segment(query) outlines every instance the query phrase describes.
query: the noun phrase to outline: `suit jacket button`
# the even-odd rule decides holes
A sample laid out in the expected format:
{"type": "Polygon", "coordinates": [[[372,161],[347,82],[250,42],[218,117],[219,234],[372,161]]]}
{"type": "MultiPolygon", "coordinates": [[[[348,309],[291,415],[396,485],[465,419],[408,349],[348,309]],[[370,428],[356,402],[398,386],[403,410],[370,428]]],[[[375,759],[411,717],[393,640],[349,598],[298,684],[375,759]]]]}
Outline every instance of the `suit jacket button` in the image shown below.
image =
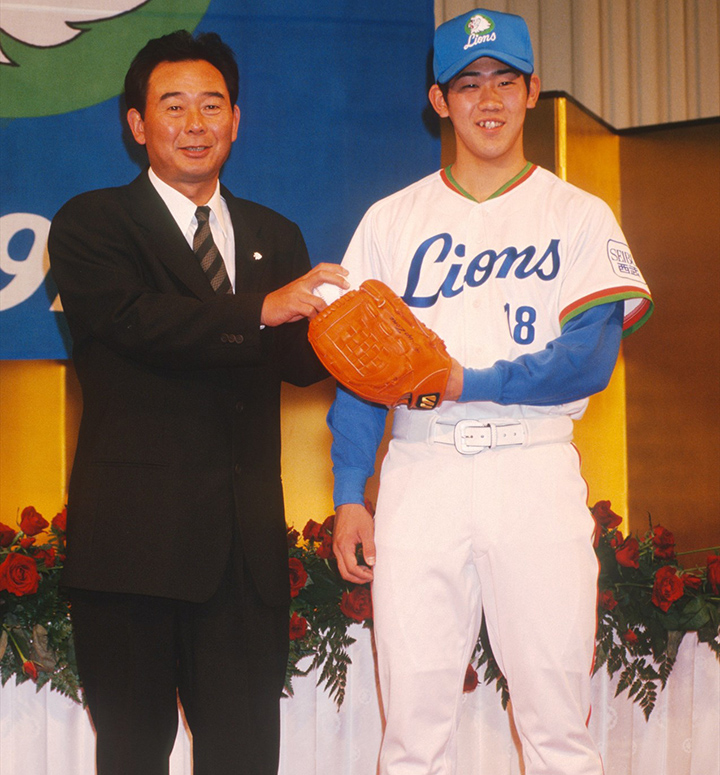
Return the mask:
{"type": "Polygon", "coordinates": [[[240,463],[236,463],[234,466],[234,472],[239,475],[242,471],[242,467],[240,463]]]}
{"type": "Polygon", "coordinates": [[[228,334],[224,333],[220,335],[220,338],[221,342],[226,343],[229,341],[229,338],[228,334]]]}
{"type": "Polygon", "coordinates": [[[242,401],[238,401],[235,406],[235,410],[237,413],[241,413],[244,409],[244,405],[242,401]]]}
{"type": "Polygon", "coordinates": [[[236,334],[234,337],[234,341],[239,344],[243,342],[244,341],[244,337],[240,334],[236,334]]]}

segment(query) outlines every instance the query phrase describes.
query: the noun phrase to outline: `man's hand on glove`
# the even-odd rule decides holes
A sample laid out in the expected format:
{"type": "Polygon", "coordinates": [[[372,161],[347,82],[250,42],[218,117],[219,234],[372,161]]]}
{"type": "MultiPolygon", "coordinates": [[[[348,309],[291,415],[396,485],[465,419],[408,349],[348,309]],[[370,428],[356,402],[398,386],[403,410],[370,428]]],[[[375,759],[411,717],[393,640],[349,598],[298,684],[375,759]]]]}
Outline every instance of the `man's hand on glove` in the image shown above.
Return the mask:
{"type": "Polygon", "coordinates": [[[445,399],[458,399],[462,388],[462,366],[450,357],[442,340],[414,316],[409,307],[391,290],[379,280],[368,280],[356,291],[349,291],[310,321],[309,340],[326,369],[340,382],[360,397],[372,402],[392,406],[404,405],[417,409],[433,409],[445,399]]]}

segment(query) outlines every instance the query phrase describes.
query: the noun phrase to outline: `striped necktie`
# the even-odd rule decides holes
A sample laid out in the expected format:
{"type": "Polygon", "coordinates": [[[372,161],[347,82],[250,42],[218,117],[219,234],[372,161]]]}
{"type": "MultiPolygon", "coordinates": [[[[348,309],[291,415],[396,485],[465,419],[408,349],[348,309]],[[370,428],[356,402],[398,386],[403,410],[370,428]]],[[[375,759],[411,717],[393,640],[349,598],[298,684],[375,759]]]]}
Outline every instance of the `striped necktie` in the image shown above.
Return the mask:
{"type": "Polygon", "coordinates": [[[219,294],[233,293],[233,289],[227,274],[223,259],[213,239],[209,222],[210,208],[206,206],[199,206],[196,211],[196,216],[198,224],[193,241],[193,249],[215,292],[219,294]]]}

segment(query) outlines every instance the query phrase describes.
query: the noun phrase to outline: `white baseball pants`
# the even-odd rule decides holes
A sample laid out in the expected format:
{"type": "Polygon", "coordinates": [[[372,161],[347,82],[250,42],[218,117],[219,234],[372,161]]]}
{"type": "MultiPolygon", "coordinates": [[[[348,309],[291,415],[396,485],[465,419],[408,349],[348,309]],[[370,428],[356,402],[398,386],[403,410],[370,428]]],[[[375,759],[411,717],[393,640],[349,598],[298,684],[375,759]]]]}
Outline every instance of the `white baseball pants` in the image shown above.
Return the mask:
{"type": "Polygon", "coordinates": [[[587,487],[579,472],[579,454],[570,442],[523,448],[492,449],[469,457],[435,443],[393,440],[384,462],[376,518],[377,559],[373,587],[374,616],[381,689],[387,723],[380,756],[380,775],[455,775],[455,735],[460,713],[463,682],[484,611],[494,655],[508,681],[515,722],[522,744],[526,775],[602,775],[602,763],[586,727],[590,709],[590,677],[594,651],[597,563],[591,541],[593,523],[586,504],[587,487]]]}

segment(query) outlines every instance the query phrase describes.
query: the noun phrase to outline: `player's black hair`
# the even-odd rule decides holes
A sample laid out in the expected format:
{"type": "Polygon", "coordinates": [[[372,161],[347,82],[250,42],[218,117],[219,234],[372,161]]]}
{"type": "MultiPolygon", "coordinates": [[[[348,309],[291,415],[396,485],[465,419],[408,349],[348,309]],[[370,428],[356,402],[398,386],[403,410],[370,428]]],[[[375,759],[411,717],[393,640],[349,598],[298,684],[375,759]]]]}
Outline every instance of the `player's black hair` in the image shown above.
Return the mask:
{"type": "MultiPolygon", "coordinates": [[[[442,93],[445,100],[447,100],[450,85],[454,79],[454,78],[444,83],[438,83],[438,87],[439,87],[442,93]]],[[[523,73],[518,70],[514,71],[522,76],[525,83],[529,95],[530,87],[530,83],[532,74],[523,73]]]]}
{"type": "Polygon", "coordinates": [[[140,50],[131,63],[125,78],[125,101],[128,109],[134,108],[144,117],[149,79],[156,66],[163,62],[206,61],[218,69],[223,76],[233,107],[237,102],[239,87],[239,76],[235,57],[229,46],[222,41],[219,35],[213,32],[201,33],[194,37],[187,30],[180,30],[151,40],[140,50]]]}

